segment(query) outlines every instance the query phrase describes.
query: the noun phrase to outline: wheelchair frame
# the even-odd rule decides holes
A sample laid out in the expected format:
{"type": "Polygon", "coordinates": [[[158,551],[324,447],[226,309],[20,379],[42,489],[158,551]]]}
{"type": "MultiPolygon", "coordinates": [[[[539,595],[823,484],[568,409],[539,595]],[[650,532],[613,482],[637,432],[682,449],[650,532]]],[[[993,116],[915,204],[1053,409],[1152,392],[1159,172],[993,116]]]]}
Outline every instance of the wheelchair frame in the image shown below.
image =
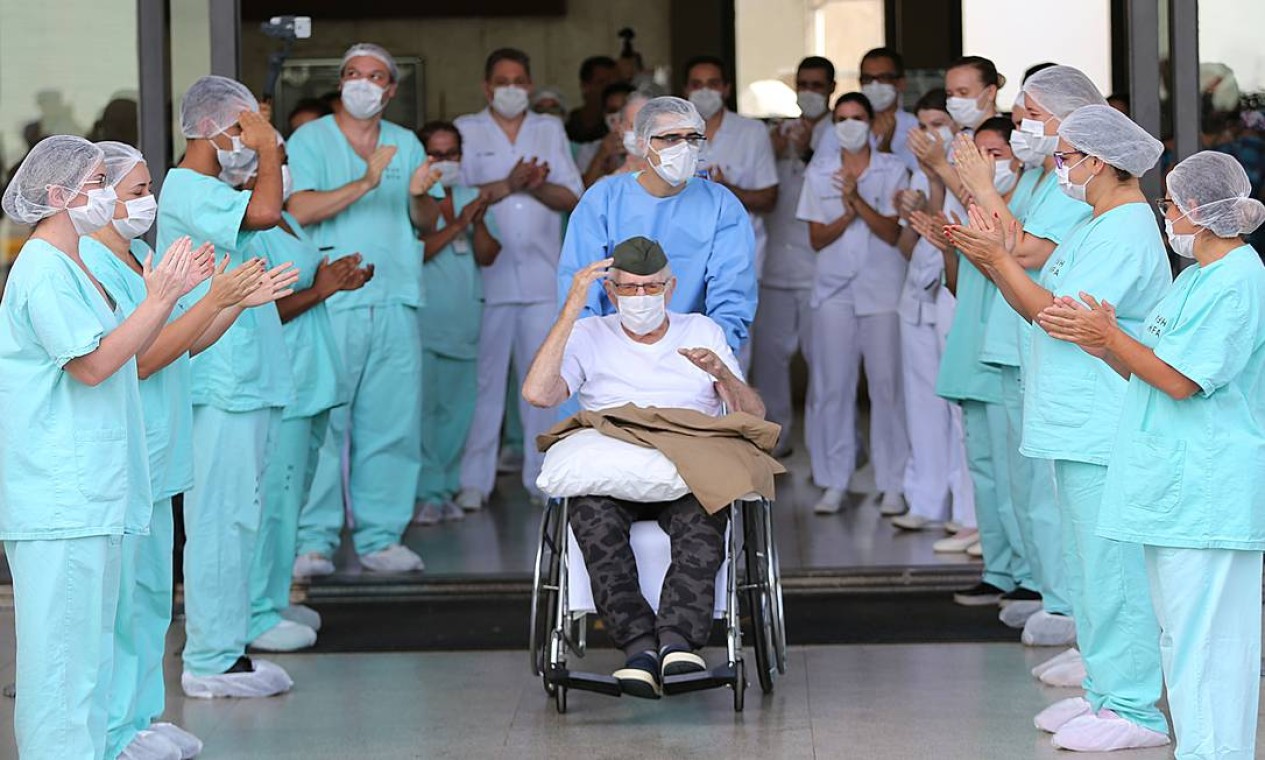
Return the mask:
{"type": "MultiPolygon", "coordinates": [[[[772,503],[764,499],[734,501],[730,506],[726,554],[728,569],[726,576],[724,623],[728,661],[707,671],[664,679],[663,690],[668,695],[722,687],[732,687],[735,713],[743,711],[746,682],[740,597],[745,596],[753,637],[757,676],[764,694],[773,693],[773,675],[786,673],[786,643],[781,582],[776,543],[773,538],[772,503]]],[[[531,610],[530,653],[533,674],[541,677],[545,693],[554,700],[558,713],[566,713],[569,689],[591,691],[617,697],[623,695],[617,680],[611,676],[568,669],[568,655],[583,658],[587,647],[588,613],[569,610],[568,533],[569,499],[550,500],[541,521],[540,538],[535,563],[531,610]]]]}

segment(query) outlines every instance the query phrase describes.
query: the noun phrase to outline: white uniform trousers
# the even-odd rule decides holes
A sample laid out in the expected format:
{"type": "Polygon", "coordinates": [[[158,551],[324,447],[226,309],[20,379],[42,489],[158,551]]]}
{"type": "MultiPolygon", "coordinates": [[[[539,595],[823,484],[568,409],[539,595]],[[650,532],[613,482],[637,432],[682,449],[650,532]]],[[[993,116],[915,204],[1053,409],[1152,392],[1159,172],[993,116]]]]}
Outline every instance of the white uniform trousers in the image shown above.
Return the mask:
{"type": "Polygon", "coordinates": [[[791,289],[762,287],[751,340],[754,357],[751,379],[766,406],[766,419],[781,426],[780,446],[789,446],[794,422],[790,368],[797,350],[807,358],[811,352],[810,344],[812,313],[809,304],[811,288],[791,289]]]}

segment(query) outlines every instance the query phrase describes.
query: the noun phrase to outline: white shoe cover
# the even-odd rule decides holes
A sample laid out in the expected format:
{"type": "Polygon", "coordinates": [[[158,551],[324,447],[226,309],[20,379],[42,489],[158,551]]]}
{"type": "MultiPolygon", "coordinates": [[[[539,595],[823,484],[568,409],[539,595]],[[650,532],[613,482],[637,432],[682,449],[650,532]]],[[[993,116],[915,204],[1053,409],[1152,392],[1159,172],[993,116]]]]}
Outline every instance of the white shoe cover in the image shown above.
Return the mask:
{"type": "Polygon", "coordinates": [[[814,509],[815,514],[834,514],[840,512],[845,494],[841,489],[831,488],[826,488],[814,509]]]}
{"type": "Polygon", "coordinates": [[[465,516],[464,510],[459,506],[452,502],[445,502],[441,508],[441,516],[443,521],[447,522],[464,520],[465,516]]]}
{"type": "Polygon", "coordinates": [[[442,519],[441,505],[433,502],[428,502],[423,504],[412,520],[412,524],[422,526],[431,526],[439,524],[442,519]]]}
{"type": "Polygon", "coordinates": [[[1010,628],[1019,629],[1024,628],[1028,619],[1042,610],[1042,603],[1038,601],[1012,601],[1000,609],[999,620],[1010,628]]]}
{"type": "Polygon", "coordinates": [[[1106,752],[1129,749],[1153,748],[1169,745],[1171,740],[1168,735],[1145,728],[1120,717],[1110,710],[1102,710],[1095,714],[1086,715],[1075,719],[1063,726],[1050,740],[1055,748],[1084,752],[1106,752]]]}
{"type": "Polygon", "coordinates": [[[1039,679],[1043,673],[1053,667],[1072,661],[1079,661],[1081,658],[1080,652],[1075,648],[1069,648],[1058,655],[1037,665],[1030,671],[1033,677],[1039,679]]]}
{"type": "Polygon", "coordinates": [[[933,545],[933,552],[938,553],[965,553],[970,547],[978,542],[978,533],[974,531],[968,531],[953,535],[936,541],[933,545]]]}
{"type": "Polygon", "coordinates": [[[283,619],[305,626],[311,629],[315,632],[319,632],[322,625],[322,619],[319,613],[313,609],[305,605],[299,604],[294,604],[280,611],[280,614],[283,619]]]}
{"type": "Polygon", "coordinates": [[[306,578],[329,575],[334,573],[335,569],[333,562],[327,557],[317,552],[312,552],[296,557],[291,575],[297,578],[306,579],[306,578]]]}
{"type": "Polygon", "coordinates": [[[242,673],[230,673],[199,677],[186,671],[182,673],[181,682],[182,689],[187,697],[202,699],[225,698],[256,698],[269,697],[288,692],[293,686],[293,681],[283,668],[265,660],[253,659],[254,672],[242,673]]]}
{"type": "Polygon", "coordinates": [[[250,642],[250,646],[254,649],[272,652],[292,652],[311,647],[316,643],[317,635],[311,628],[282,618],[276,625],[269,629],[250,642]]]}
{"type": "Polygon", "coordinates": [[[1079,696],[1061,700],[1051,705],[1039,713],[1034,720],[1035,727],[1047,733],[1054,734],[1069,722],[1092,712],[1092,705],[1083,697],[1079,696]]]}
{"type": "Polygon", "coordinates": [[[181,750],[177,745],[155,731],[144,730],[139,732],[119,755],[117,760],[181,760],[181,750]]]}
{"type": "Polygon", "coordinates": [[[1073,661],[1054,666],[1043,672],[1039,678],[1041,682],[1049,686],[1067,688],[1082,688],[1087,675],[1086,669],[1083,660],[1079,659],[1073,661]]]}
{"type": "Polygon", "coordinates": [[[401,544],[394,544],[381,550],[360,557],[360,563],[364,568],[374,572],[389,573],[404,573],[424,570],[424,564],[421,558],[411,550],[401,544]]]}
{"type": "Polygon", "coordinates": [[[150,730],[162,736],[178,747],[181,754],[181,760],[193,760],[203,751],[203,742],[191,733],[171,723],[156,723],[151,725],[150,730]]]}
{"type": "Polygon", "coordinates": [[[1076,640],[1076,629],[1074,617],[1060,615],[1053,615],[1042,610],[1026,621],[1021,639],[1024,645],[1032,647],[1061,646],[1073,645],[1076,640]]]}

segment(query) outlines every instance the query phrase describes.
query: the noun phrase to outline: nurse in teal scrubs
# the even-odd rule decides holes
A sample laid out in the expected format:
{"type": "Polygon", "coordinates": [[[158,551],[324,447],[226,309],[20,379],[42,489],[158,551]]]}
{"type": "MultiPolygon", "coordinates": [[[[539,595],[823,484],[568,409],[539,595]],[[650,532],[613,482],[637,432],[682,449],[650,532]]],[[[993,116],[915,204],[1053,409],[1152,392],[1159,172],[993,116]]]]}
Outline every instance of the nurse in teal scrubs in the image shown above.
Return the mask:
{"type": "MultiPolygon", "coordinates": [[[[1095,531],[1126,384],[1114,371],[1074,346],[1033,329],[1027,358],[1021,454],[1054,461],[1055,489],[1062,520],[1067,584],[1076,612],[1077,639],[1086,670],[1085,696],[1059,701],[1036,717],[1037,727],[1054,733],[1053,744],[1066,749],[1094,752],[1167,745],[1167,722],[1156,705],[1161,691],[1158,624],[1151,606],[1141,547],[1103,539],[1095,531]]],[[[1000,229],[977,208],[971,208],[971,229],[953,225],[947,231],[965,254],[990,273],[1009,304],[1030,321],[1058,297],[1097,292],[1117,306],[1122,327],[1135,333],[1171,283],[1165,247],[1137,179],[1156,164],[1163,145],[1110,105],[1089,105],[1076,110],[1060,125],[1056,167],[1062,191],[1093,206],[1093,217],[1054,250],[1035,283],[1011,253],[1018,228],[1000,229]]]]}
{"type": "MultiPolygon", "coordinates": [[[[184,757],[198,754],[202,745],[196,737],[169,723],[154,723],[164,710],[165,695],[162,663],[172,607],[172,565],[174,534],[172,497],[193,487],[191,382],[189,354],[200,352],[220,337],[246,307],[267,301],[268,291],[260,287],[264,273],[262,262],[253,261],[228,273],[226,256],[216,271],[206,295],[187,310],[178,305],[153,343],[136,357],[154,503],[149,534],[124,536],[119,602],[114,635],[114,666],[110,692],[108,758],[127,750],[130,756],[165,756],[161,748],[174,744],[184,757]]],[[[136,312],[146,295],[142,264],[153,252],[140,237],[151,227],[157,214],[151,176],[143,156],[136,148],[119,142],[101,142],[107,181],[119,198],[110,224],[80,239],[80,254],[87,268],[115,300],[123,316],[136,312]]],[[[204,267],[197,271],[201,278],[211,274],[214,254],[208,242],[197,250],[204,267]]]]}
{"type": "Polygon", "coordinates": [[[1085,295],[1090,310],[1067,298],[1044,310],[1038,320],[1051,336],[1077,343],[1129,381],[1096,531],[1102,538],[1142,545],[1154,608],[1161,626],[1160,651],[1177,742],[1177,760],[1250,760],[1255,757],[1260,678],[1262,562],[1265,546],[1265,273],[1257,253],[1242,240],[1265,222],[1265,206],[1253,198],[1247,175],[1234,158],[1218,152],[1201,152],[1183,161],[1167,176],[1168,196],[1161,204],[1171,246],[1181,256],[1194,259],[1147,318],[1138,338],[1120,328],[1114,304],[1085,295]]]}
{"type": "Polygon", "coordinates": [[[135,356],[159,334],[191,277],[192,247],[187,239],[178,240],[157,268],[143,262],[144,300],[124,319],[115,300],[90,273],[79,254],[80,238],[108,224],[115,211],[115,193],[106,180],[102,149],[81,138],[55,135],[38,143],[23,161],[3,195],[2,208],[13,219],[35,227],[11,270],[0,306],[0,532],[13,581],[17,644],[15,730],[18,751],[24,760],[97,760],[105,756],[115,617],[119,601],[124,536],[147,533],[153,500],[135,356]]]}
{"type": "MultiPolygon", "coordinates": [[[[416,497],[421,506],[414,522],[424,525],[464,518],[464,512],[453,501],[460,488],[460,465],[466,437],[473,419],[477,384],[477,358],[482,308],[482,284],[480,267],[490,266],[501,252],[494,223],[486,214],[488,204],[476,188],[457,184],[463,147],[460,132],[449,122],[432,122],[423,127],[419,136],[433,167],[440,172],[444,196],[439,203],[440,215],[434,230],[423,235],[426,303],[418,312],[422,351],[422,467],[416,497]]],[[[506,408],[517,409],[517,402],[506,408]]]]}
{"type": "MultiPolygon", "coordinates": [[[[183,652],[182,688],[189,698],[264,697],[288,691],[293,682],[280,666],[245,656],[250,626],[250,572],[262,513],[262,475],[268,450],[277,435],[283,409],[293,397],[290,364],[276,307],[272,303],[242,313],[220,340],[192,359],[194,486],[184,499],[185,530],[184,581],[187,637],[183,652]]],[[[165,177],[158,209],[158,248],[180,235],[210,242],[236,265],[246,262],[251,238],[281,222],[282,181],[277,134],[259,113],[257,101],[241,83],[210,75],[195,82],[181,101],[182,131],[189,140],[184,160],[165,177]],[[256,169],[259,174],[254,191],[235,190],[256,169]]],[[[282,265],[268,273],[275,296],[285,297],[299,273],[282,265]]],[[[190,304],[204,294],[199,287],[185,300],[190,304]]]]}

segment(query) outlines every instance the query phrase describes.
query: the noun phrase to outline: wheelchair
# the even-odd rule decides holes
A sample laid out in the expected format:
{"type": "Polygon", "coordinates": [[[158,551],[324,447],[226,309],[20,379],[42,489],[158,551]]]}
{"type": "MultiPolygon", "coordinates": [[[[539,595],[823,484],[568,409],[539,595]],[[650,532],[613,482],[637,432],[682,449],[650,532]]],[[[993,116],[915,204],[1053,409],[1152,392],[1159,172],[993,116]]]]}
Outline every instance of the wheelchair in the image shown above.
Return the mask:
{"type": "MultiPolygon", "coordinates": [[[[732,688],[734,712],[742,712],[747,682],[743,643],[743,620],[749,625],[755,657],[755,672],[764,695],[774,691],[774,675],[786,673],[786,643],[782,594],[777,549],[773,534],[772,503],[753,494],[730,504],[725,557],[717,576],[714,617],[723,621],[727,662],[706,671],[663,679],[664,695],[727,687],[732,688]]],[[[596,613],[586,567],[568,523],[569,499],[553,499],[547,504],[540,528],[540,539],[535,562],[531,609],[530,654],[533,674],[540,677],[546,694],[553,700],[558,713],[565,713],[570,689],[622,696],[619,684],[612,676],[571,670],[569,657],[583,658],[587,647],[588,615],[596,613]]],[[[653,520],[633,523],[630,540],[636,559],[643,595],[654,609],[671,556],[668,536],[653,520]]]]}

